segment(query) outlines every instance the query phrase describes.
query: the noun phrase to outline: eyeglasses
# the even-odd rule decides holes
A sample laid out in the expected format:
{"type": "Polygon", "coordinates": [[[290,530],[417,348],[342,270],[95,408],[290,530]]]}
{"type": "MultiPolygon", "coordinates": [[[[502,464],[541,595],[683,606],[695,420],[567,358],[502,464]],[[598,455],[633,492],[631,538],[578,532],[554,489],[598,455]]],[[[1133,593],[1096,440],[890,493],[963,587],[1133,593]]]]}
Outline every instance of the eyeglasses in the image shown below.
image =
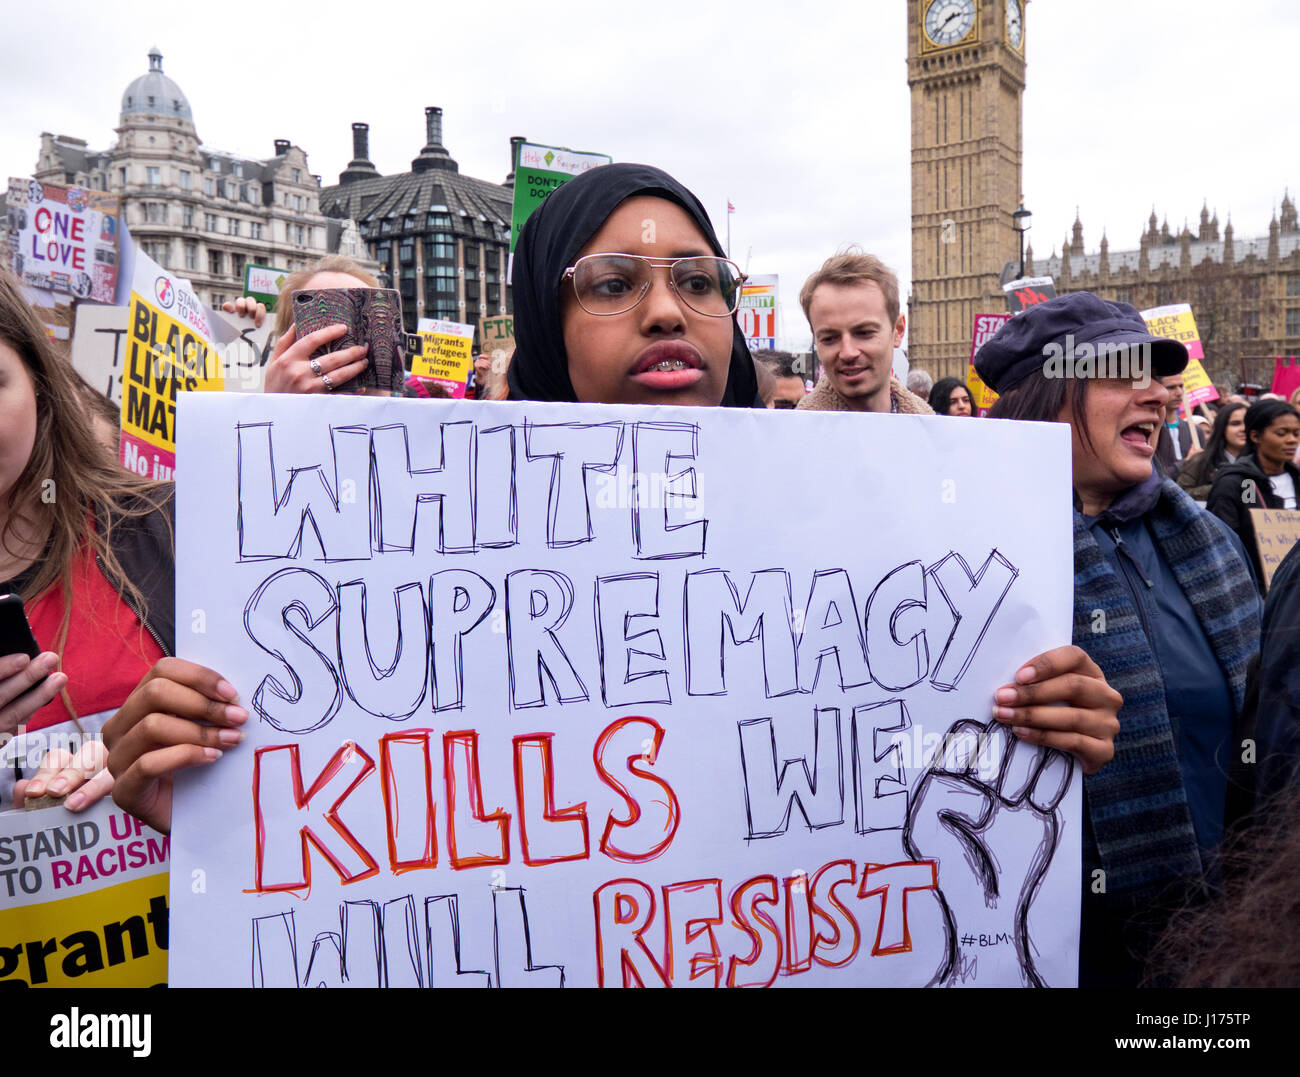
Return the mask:
{"type": "Polygon", "coordinates": [[[693,311],[709,317],[727,317],[737,312],[745,276],[731,260],[711,256],[655,259],[620,253],[598,253],[583,257],[565,271],[561,281],[572,278],[577,301],[587,313],[598,316],[611,316],[625,313],[636,307],[651,290],[655,268],[668,268],[672,290],[693,311]]]}

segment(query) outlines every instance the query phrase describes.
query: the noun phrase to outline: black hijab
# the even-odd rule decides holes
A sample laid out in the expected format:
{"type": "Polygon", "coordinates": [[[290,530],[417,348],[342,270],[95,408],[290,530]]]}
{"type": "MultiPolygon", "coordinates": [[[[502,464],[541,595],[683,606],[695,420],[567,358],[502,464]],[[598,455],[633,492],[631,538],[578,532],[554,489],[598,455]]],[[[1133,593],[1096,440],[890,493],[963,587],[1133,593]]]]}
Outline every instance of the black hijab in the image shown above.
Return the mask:
{"type": "MultiPolygon", "coordinates": [[[[592,169],[555,189],[525,223],[514,253],[513,284],[515,351],[507,374],[511,400],[576,402],[576,393],[570,381],[560,315],[559,288],[564,271],[575,262],[578,253],[624,200],[643,195],[664,198],[686,211],[717,256],[725,257],[704,207],[695,196],[662,170],[642,164],[618,163],[592,169]]],[[[752,357],[733,317],[733,340],[727,381],[721,406],[762,407],[752,357]]]]}

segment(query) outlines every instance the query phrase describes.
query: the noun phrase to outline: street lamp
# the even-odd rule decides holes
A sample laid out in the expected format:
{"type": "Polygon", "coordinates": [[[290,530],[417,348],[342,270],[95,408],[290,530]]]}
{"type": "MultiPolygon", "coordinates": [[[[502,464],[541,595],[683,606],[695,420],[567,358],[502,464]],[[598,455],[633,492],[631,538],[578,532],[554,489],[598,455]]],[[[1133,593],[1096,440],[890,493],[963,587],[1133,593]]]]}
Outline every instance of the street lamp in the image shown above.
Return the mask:
{"type": "Polygon", "coordinates": [[[1026,209],[1022,203],[1017,210],[1013,212],[1013,226],[1019,235],[1020,255],[1018,279],[1023,279],[1025,271],[1025,233],[1031,228],[1032,213],[1026,209]]]}

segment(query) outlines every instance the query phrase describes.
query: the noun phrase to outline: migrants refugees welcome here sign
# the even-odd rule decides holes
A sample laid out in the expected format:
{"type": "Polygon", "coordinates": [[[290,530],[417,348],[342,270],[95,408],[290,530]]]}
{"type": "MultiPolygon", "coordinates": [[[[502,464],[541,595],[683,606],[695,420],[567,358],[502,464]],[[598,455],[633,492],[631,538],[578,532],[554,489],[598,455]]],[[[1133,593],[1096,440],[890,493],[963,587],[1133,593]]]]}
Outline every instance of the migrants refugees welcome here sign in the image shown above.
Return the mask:
{"type": "Polygon", "coordinates": [[[1076,981],[1081,777],[1069,758],[1025,745],[988,720],[993,694],[1028,658],[1071,639],[1069,430],[1061,425],[734,410],[183,394],[179,404],[178,615],[180,654],[226,675],[252,713],[248,741],[179,781],[173,832],[171,983],[182,985],[514,986],[1072,984],[1076,981]]]}

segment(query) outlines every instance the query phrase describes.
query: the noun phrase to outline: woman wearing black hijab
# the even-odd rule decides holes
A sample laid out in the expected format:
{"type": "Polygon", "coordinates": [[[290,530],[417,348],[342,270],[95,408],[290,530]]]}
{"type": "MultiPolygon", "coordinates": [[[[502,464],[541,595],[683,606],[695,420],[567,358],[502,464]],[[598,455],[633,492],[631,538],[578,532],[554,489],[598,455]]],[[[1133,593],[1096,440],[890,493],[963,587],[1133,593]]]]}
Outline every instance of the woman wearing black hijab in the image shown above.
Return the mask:
{"type": "Polygon", "coordinates": [[[649,403],[762,407],[753,361],[734,316],[743,275],[726,258],[700,200],[664,172],[648,165],[620,163],[594,169],[558,187],[527,220],[515,250],[513,274],[515,349],[508,375],[511,399],[603,403],[649,403]],[[591,258],[601,254],[621,254],[618,260],[591,258]]]}

